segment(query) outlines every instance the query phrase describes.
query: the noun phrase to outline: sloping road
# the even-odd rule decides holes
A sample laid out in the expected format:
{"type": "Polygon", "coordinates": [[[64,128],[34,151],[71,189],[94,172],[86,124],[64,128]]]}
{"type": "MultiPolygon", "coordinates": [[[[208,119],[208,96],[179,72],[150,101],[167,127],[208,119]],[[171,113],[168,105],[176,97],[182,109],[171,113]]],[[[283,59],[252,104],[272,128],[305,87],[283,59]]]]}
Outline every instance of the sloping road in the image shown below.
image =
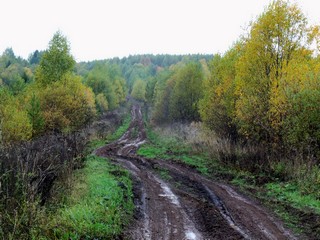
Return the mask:
{"type": "Polygon", "coordinates": [[[137,148],[147,140],[142,117],[141,108],[135,104],[131,109],[132,119],[129,129],[119,140],[96,150],[97,155],[111,158],[119,164],[131,172],[134,183],[134,187],[136,210],[135,221],[125,234],[128,239],[150,239],[154,240],[163,239],[173,240],[214,239],[269,239],[273,240],[290,239],[297,239],[292,233],[284,228],[282,223],[271,215],[266,209],[253,200],[239,193],[230,186],[210,180],[202,176],[193,169],[174,162],[164,161],[159,159],[147,160],[136,155],[137,148]],[[159,178],[159,170],[168,172],[166,180],[159,178]]]}

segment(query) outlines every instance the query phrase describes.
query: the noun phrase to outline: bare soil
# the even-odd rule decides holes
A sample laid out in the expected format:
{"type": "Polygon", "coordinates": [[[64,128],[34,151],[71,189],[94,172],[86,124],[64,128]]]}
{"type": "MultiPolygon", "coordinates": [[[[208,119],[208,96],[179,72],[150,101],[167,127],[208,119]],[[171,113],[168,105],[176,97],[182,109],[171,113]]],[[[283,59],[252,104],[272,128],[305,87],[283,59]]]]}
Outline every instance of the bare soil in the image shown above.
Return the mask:
{"type": "Polygon", "coordinates": [[[286,229],[281,222],[255,200],[243,195],[231,186],[223,183],[213,181],[201,175],[194,169],[176,162],[165,161],[160,159],[145,159],[136,155],[137,148],[146,141],[146,137],[140,105],[134,105],[131,112],[132,120],[129,129],[119,140],[96,150],[97,155],[111,158],[117,163],[130,171],[134,182],[134,190],[136,210],[135,219],[131,226],[127,229],[124,238],[129,239],[171,239],[176,240],[191,239],[287,239],[297,239],[290,230],[286,229]],[[169,174],[165,179],[161,179],[159,171],[165,171],[169,174]]]}

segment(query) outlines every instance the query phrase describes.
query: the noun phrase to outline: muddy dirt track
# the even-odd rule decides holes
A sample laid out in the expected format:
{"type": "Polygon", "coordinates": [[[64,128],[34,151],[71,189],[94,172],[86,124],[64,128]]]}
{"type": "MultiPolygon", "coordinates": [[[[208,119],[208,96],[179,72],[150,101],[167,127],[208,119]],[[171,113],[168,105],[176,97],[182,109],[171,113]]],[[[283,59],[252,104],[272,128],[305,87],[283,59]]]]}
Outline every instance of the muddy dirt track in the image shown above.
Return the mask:
{"type": "Polygon", "coordinates": [[[178,163],[157,159],[147,160],[134,154],[138,147],[146,141],[146,135],[142,118],[141,107],[134,105],[131,112],[132,120],[128,131],[117,141],[96,150],[97,155],[111,158],[117,163],[131,172],[134,183],[134,190],[136,210],[135,221],[125,233],[125,238],[132,239],[150,239],[155,240],[166,239],[170,240],[217,239],[297,239],[292,233],[284,228],[282,223],[274,217],[264,208],[255,201],[245,196],[226,184],[215,182],[202,176],[193,169],[178,163]],[[160,179],[159,171],[165,171],[167,175],[166,179],[160,179]]]}

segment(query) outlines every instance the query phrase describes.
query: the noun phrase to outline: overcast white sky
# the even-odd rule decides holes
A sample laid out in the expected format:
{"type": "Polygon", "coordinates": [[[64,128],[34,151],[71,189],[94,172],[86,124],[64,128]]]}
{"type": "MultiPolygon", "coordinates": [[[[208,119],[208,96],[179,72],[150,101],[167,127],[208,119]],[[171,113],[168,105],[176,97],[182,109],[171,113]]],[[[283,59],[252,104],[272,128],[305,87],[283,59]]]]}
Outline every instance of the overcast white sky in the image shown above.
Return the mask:
{"type": "MultiPolygon", "coordinates": [[[[272,0],[158,0],[33,0],[0,0],[0,54],[8,47],[12,47],[16,55],[26,58],[33,51],[46,49],[51,38],[58,29],[67,37],[71,44],[72,53],[77,61],[101,59],[147,53],[159,54],[164,53],[175,54],[198,53],[224,53],[238,38],[250,21],[255,19],[272,0]]],[[[311,23],[320,23],[320,0],[297,0],[298,4],[307,16],[311,23]]]]}

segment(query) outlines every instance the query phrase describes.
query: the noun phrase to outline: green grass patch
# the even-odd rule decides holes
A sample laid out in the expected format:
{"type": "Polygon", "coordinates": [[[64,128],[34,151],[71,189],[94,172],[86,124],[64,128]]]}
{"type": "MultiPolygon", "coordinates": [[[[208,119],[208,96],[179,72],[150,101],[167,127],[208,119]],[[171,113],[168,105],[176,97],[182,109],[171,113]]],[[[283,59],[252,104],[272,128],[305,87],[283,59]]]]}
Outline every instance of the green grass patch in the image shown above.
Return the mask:
{"type": "Polygon", "coordinates": [[[269,183],[265,185],[269,193],[267,193],[269,197],[277,199],[279,201],[287,203],[296,208],[302,210],[308,210],[318,213],[316,214],[320,214],[320,200],[317,200],[316,196],[310,195],[305,195],[301,194],[297,185],[293,183],[269,183]]]}
{"type": "Polygon", "coordinates": [[[164,147],[157,146],[149,143],[147,143],[143,145],[138,149],[138,155],[143,156],[147,158],[155,158],[160,157],[164,159],[166,159],[170,158],[170,156],[166,154],[167,149],[164,147]]]}
{"type": "Polygon", "coordinates": [[[74,186],[64,206],[58,210],[52,215],[49,228],[52,229],[45,235],[55,239],[111,239],[120,234],[125,224],[127,224],[133,213],[134,207],[133,201],[132,184],[128,172],[112,164],[106,159],[91,155],[87,157],[84,168],[77,171],[74,178],[74,186]]]}
{"type": "Polygon", "coordinates": [[[149,127],[147,129],[147,134],[148,142],[140,147],[137,152],[138,155],[148,158],[157,158],[167,160],[173,160],[180,161],[191,166],[195,168],[203,174],[208,174],[208,166],[209,158],[207,154],[203,153],[199,153],[195,154],[192,150],[191,147],[184,143],[179,139],[172,137],[164,137],[154,131],[149,127]]]}

